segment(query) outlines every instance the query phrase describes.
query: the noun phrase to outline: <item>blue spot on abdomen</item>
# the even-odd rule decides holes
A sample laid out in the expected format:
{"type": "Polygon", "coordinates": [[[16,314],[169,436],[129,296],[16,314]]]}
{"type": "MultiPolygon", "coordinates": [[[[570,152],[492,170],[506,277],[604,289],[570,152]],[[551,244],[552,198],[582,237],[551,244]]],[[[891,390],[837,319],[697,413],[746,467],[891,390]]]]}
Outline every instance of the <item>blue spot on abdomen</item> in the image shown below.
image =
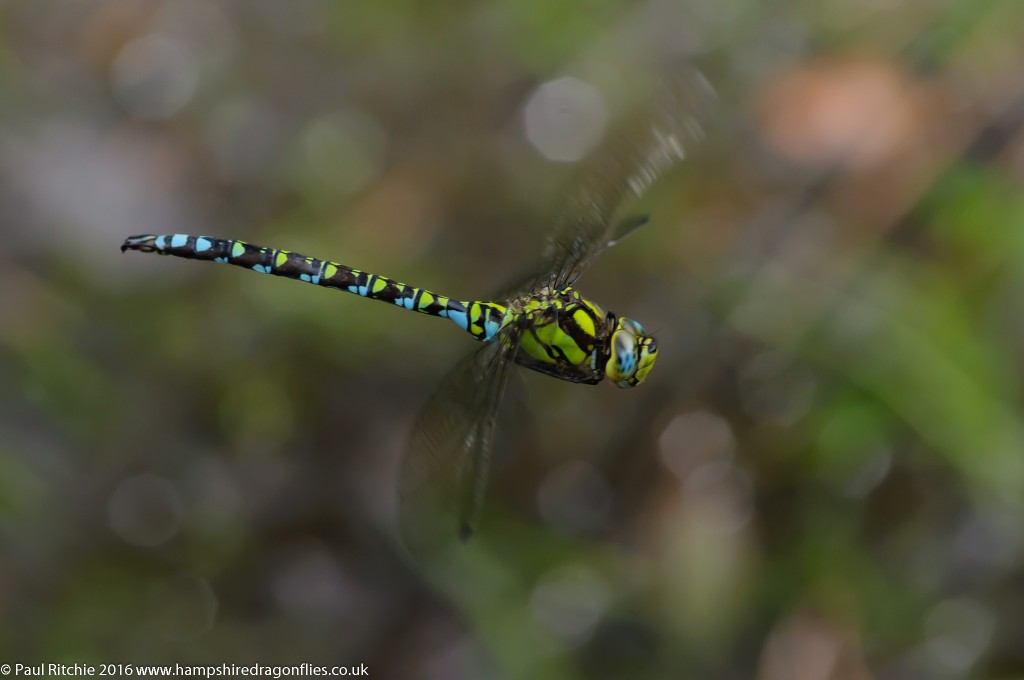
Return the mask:
{"type": "Polygon", "coordinates": [[[466,311],[448,310],[448,318],[452,320],[464,330],[468,330],[468,317],[466,311]]]}

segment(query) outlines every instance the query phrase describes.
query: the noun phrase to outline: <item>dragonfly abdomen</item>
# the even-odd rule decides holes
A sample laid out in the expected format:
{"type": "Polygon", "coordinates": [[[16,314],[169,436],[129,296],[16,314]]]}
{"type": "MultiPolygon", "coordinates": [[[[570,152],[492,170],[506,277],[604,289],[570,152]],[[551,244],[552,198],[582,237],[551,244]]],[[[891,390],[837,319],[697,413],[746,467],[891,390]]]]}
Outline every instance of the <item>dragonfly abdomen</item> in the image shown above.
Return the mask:
{"type": "Polygon", "coordinates": [[[387,277],[358,270],[336,262],[321,260],[289,251],[256,246],[242,241],[195,235],[176,234],[172,235],[140,235],[126,238],[121,250],[135,250],[192,259],[219,262],[339,290],[372,299],[390,303],[408,310],[449,319],[476,339],[484,341],[492,340],[507,320],[506,308],[496,303],[477,301],[457,301],[422,288],[411,286],[387,277]]]}

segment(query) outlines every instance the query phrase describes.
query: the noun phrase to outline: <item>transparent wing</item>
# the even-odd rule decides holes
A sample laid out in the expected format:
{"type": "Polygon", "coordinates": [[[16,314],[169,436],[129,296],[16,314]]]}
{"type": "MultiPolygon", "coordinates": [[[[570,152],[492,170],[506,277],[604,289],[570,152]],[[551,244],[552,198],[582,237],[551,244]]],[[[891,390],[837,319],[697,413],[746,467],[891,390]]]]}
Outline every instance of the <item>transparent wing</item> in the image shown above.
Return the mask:
{"type": "Polygon", "coordinates": [[[478,522],[487,480],[497,411],[512,367],[517,339],[515,329],[509,329],[508,342],[496,339],[459,362],[447,376],[419,413],[401,471],[399,487],[399,521],[403,540],[411,553],[418,554],[433,553],[473,534],[478,522]]]}
{"type": "Polygon", "coordinates": [[[663,174],[683,159],[691,148],[704,137],[703,121],[707,119],[716,98],[714,91],[698,70],[688,67],[677,69],[671,76],[662,80],[651,98],[653,103],[623,130],[616,134],[594,155],[596,159],[589,175],[585,175],[578,190],[561,211],[543,254],[546,274],[534,283],[559,288],[571,284],[601,252],[645,224],[647,217],[616,219],[618,211],[629,201],[640,196],[663,174]]]}

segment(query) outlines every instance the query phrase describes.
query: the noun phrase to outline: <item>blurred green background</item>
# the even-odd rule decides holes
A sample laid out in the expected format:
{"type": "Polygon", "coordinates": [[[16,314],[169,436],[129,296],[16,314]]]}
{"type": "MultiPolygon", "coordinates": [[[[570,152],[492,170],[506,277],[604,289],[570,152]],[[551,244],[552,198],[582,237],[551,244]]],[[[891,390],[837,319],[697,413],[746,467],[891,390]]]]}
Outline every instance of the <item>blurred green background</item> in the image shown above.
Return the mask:
{"type": "Polygon", "coordinates": [[[0,662],[368,664],[374,678],[1024,678],[1024,427],[1020,383],[1024,373],[1024,3],[959,1],[775,2],[490,0],[476,4],[85,0],[0,3],[0,662]],[[604,255],[578,283],[586,295],[656,331],[661,359],[646,384],[630,392],[523,375],[528,417],[512,402],[499,437],[511,454],[496,462],[480,535],[444,570],[406,560],[394,537],[396,471],[416,410],[473,342],[449,324],[307,286],[204,264],[117,251],[129,233],[207,233],[329,258],[465,299],[485,296],[536,260],[562,198],[591,159],[557,162],[524,133],[524,112],[541,86],[569,75],[594,83],[613,112],[628,100],[632,74],[678,58],[698,65],[719,94],[706,142],[641,201],[653,224],[604,255]]]}

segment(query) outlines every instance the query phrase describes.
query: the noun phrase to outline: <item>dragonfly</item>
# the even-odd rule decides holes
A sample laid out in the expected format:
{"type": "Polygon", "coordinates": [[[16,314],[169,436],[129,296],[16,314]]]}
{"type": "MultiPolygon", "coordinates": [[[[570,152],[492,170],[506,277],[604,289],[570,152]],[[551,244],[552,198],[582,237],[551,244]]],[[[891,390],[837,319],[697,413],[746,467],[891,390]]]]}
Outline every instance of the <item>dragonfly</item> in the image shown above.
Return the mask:
{"type": "Polygon", "coordinates": [[[127,237],[120,249],[222,263],[348,293],[426,315],[446,319],[484,345],[456,364],[417,415],[399,477],[399,524],[403,542],[414,553],[471,537],[478,528],[488,477],[497,417],[513,364],[559,379],[579,384],[596,384],[606,379],[621,388],[633,388],[647,379],[659,354],[656,340],[640,322],[605,309],[579,292],[573,284],[603,251],[648,223],[648,216],[618,216],[625,204],[643,194],[658,178],[686,157],[689,149],[704,136],[701,114],[714,92],[698,71],[687,70],[661,82],[652,104],[631,128],[606,145],[590,175],[579,184],[556,219],[535,273],[499,294],[483,300],[461,300],[332,261],[230,239],[188,234],[146,234],[127,237]]]}

